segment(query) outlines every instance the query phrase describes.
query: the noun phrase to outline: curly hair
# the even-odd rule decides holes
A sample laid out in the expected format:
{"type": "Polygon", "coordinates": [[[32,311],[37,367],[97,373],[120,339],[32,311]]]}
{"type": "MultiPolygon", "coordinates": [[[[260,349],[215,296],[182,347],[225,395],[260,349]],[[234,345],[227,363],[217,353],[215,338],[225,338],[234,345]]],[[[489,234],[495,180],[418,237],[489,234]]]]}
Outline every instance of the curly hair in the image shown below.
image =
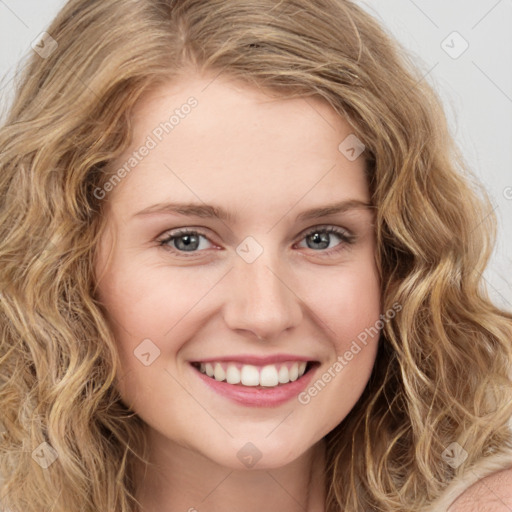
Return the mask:
{"type": "Polygon", "coordinates": [[[0,408],[4,432],[0,439],[1,503],[12,512],[136,511],[134,461],[146,459],[147,451],[142,420],[122,402],[115,385],[119,362],[115,340],[96,292],[94,269],[97,245],[104,229],[104,204],[94,192],[113,176],[109,164],[131,144],[133,107],[154,87],[189,73],[223,73],[283,98],[316,96],[323,99],[348,122],[365,146],[366,172],[376,216],[375,225],[383,310],[398,302],[403,309],[383,327],[374,369],[364,392],[347,417],[327,436],[326,511],[422,511],[441,494],[451,480],[477,461],[512,446],[509,422],[512,412],[510,362],[512,358],[512,314],[492,304],[481,278],[495,243],[496,221],[487,193],[470,172],[450,134],[441,103],[404,49],[368,14],[350,0],[75,0],[69,1],[48,28],[46,51],[29,55],[17,80],[14,98],[0,129],[0,408]],[[445,463],[441,452],[454,441],[467,450],[467,460],[456,469],[445,463]],[[45,470],[34,461],[40,452],[59,458],[45,470]]]}

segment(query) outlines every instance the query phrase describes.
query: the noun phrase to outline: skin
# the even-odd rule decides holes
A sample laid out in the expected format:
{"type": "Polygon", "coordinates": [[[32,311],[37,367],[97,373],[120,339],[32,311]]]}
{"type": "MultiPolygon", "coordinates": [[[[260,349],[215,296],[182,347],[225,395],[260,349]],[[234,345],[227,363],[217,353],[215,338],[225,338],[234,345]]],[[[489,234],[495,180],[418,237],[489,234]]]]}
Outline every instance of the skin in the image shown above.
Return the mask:
{"type": "Polygon", "coordinates": [[[324,436],[341,422],[359,398],[369,378],[375,360],[378,336],[369,337],[367,345],[307,404],[301,404],[296,397],[279,406],[261,408],[237,404],[209,389],[190,365],[190,360],[240,354],[262,355],[288,353],[305,356],[320,363],[316,374],[319,379],[364,329],[375,325],[381,312],[372,209],[359,208],[306,221],[294,220],[302,211],[347,199],[370,202],[362,156],[351,162],[337,147],[354,130],[326,103],[318,98],[296,99],[273,98],[248,85],[225,77],[189,75],[152,91],[140,101],[133,115],[134,136],[132,145],[112,166],[121,166],[159,124],[193,95],[199,103],[106,197],[106,230],[100,243],[96,265],[98,298],[102,301],[117,342],[122,368],[117,385],[123,400],[146,422],[151,464],[139,470],[137,496],[145,511],[202,510],[286,511],[323,510],[324,436]],[[212,204],[231,210],[234,218],[228,221],[167,213],[132,217],[140,210],[168,200],[212,204]],[[162,247],[157,241],[178,228],[195,228],[206,236],[193,254],[182,250],[183,237],[162,247]],[[318,226],[337,227],[356,236],[353,245],[330,233],[327,248],[304,233],[318,226]],[[150,339],[161,354],[147,367],[133,353],[144,339],[150,339]],[[264,251],[250,264],[235,249],[250,235],[264,251]],[[250,441],[262,455],[253,468],[243,466],[236,454],[250,441]]]}
{"type": "Polygon", "coordinates": [[[491,512],[509,512],[512,508],[512,467],[492,474],[478,481],[471,486],[456,499],[449,508],[447,512],[478,512],[483,510],[487,510],[491,512]]]}

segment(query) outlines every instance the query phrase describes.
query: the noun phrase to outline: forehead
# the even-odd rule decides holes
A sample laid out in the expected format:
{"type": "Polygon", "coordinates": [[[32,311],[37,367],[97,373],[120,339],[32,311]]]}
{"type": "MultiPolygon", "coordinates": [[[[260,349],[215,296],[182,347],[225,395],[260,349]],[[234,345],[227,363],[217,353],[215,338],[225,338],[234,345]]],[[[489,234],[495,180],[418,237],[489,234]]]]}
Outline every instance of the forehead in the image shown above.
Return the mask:
{"type": "Polygon", "coordinates": [[[338,147],[353,131],[352,127],[323,100],[317,97],[299,98],[275,97],[242,82],[223,77],[188,76],[159,86],[140,100],[133,112],[133,140],[131,145],[112,165],[112,170],[124,167],[130,169],[108,198],[127,212],[146,207],[153,203],[171,200],[230,203],[242,210],[251,204],[266,208],[269,204],[286,207],[306,196],[332,202],[356,195],[363,200],[368,200],[363,157],[350,161],[338,147]],[[144,146],[151,148],[142,152],[144,146]]]}

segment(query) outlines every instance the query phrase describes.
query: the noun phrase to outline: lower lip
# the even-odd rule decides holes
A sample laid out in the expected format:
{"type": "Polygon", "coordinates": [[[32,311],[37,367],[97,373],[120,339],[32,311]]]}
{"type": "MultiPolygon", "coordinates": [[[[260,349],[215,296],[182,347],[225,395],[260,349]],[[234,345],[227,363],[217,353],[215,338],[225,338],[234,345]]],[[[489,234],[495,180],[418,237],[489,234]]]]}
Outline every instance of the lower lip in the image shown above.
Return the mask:
{"type": "Polygon", "coordinates": [[[194,367],[192,367],[194,371],[203,381],[207,385],[213,390],[219,394],[233,401],[246,406],[257,407],[273,407],[278,406],[290,400],[295,397],[305,389],[311,380],[317,368],[316,363],[315,366],[295,381],[269,388],[261,387],[251,387],[247,386],[230,384],[224,381],[218,381],[202,373],[194,367]]]}

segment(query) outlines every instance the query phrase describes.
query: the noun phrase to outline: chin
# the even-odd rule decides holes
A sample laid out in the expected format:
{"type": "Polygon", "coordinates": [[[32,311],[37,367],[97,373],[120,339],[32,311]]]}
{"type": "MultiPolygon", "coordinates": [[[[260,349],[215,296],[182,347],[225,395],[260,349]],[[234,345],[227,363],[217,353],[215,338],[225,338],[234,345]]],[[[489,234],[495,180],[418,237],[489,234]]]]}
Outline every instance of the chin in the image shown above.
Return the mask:
{"type": "Polygon", "coordinates": [[[234,470],[263,470],[281,468],[293,462],[303,455],[312,446],[287,446],[284,440],[276,436],[275,440],[263,437],[251,441],[249,437],[242,441],[238,439],[230,439],[231,445],[220,453],[212,453],[207,457],[216,463],[234,470]]]}

